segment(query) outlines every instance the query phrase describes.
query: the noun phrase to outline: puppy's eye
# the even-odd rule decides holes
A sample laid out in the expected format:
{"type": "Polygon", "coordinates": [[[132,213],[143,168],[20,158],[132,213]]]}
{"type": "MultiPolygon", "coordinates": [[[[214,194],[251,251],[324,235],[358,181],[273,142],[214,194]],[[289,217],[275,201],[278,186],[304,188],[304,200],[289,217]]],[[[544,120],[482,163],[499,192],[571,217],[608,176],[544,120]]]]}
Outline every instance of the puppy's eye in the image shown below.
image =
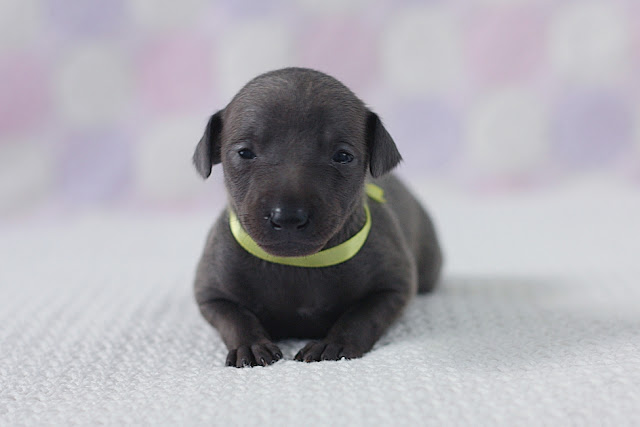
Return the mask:
{"type": "Polygon", "coordinates": [[[337,163],[344,164],[349,163],[353,161],[354,157],[353,155],[345,151],[339,150],[341,151],[338,151],[333,155],[332,160],[337,163]]]}
{"type": "Polygon", "coordinates": [[[251,150],[247,149],[242,149],[238,151],[238,153],[241,158],[249,160],[252,159],[256,158],[256,156],[251,150]]]}

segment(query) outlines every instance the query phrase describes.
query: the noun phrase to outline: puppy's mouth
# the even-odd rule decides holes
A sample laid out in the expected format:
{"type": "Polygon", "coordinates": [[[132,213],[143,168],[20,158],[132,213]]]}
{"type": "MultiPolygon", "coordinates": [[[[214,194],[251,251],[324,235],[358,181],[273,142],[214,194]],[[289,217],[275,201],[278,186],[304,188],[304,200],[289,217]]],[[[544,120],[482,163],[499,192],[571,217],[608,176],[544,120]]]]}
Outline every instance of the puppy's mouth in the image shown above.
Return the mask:
{"type": "Polygon", "coordinates": [[[252,244],[258,247],[269,255],[277,257],[301,257],[313,255],[324,249],[333,234],[332,229],[325,221],[312,220],[312,215],[308,215],[305,221],[300,220],[301,225],[285,221],[281,218],[272,218],[266,215],[258,219],[253,216],[246,216],[238,220],[246,239],[252,240],[252,244]]]}

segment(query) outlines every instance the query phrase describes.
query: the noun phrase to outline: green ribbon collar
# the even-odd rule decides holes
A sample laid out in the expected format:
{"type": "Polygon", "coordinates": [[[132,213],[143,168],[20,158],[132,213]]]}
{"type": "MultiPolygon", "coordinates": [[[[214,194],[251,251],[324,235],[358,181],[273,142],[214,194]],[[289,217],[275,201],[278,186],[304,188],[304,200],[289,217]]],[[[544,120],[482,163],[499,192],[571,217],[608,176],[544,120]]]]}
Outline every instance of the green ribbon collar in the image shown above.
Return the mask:
{"type": "MultiPolygon", "coordinates": [[[[230,208],[229,213],[230,227],[232,234],[241,247],[251,254],[263,260],[274,263],[291,266],[316,268],[332,266],[347,261],[356,255],[360,250],[364,244],[369,234],[372,222],[370,210],[366,201],[364,205],[366,219],[365,223],[361,230],[348,240],[336,246],[321,251],[312,255],[296,257],[285,257],[273,256],[262,249],[248,234],[241,225],[235,213],[230,208]]],[[[367,183],[365,188],[367,196],[380,203],[385,203],[384,190],[375,184],[367,183]]]]}

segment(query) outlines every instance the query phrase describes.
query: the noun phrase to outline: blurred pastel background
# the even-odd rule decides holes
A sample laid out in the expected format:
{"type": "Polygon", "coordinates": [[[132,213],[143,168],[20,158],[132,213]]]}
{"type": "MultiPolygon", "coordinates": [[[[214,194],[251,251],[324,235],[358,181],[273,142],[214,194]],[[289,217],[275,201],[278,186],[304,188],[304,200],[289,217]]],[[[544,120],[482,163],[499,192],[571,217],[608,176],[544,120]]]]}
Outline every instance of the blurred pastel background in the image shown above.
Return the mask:
{"type": "Polygon", "coordinates": [[[406,159],[400,172],[415,185],[465,194],[509,194],[543,190],[598,176],[621,186],[640,188],[640,3],[632,0],[574,1],[532,0],[365,1],[325,0],[216,1],[194,0],[0,0],[0,213],[9,218],[103,208],[198,210],[224,198],[219,169],[210,182],[202,184],[190,165],[190,157],[209,115],[223,107],[244,83],[259,73],[286,66],[306,66],[324,71],[343,81],[382,117],[406,159]]]}

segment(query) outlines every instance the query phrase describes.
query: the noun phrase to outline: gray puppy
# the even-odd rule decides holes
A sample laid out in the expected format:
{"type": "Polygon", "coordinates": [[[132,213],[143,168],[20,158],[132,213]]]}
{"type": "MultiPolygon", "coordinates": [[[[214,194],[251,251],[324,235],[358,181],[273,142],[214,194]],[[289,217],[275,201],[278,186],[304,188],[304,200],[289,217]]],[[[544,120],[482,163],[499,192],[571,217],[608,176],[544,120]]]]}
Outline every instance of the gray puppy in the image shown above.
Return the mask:
{"type": "Polygon", "coordinates": [[[433,290],[441,269],[442,257],[432,222],[418,202],[398,179],[387,173],[402,160],[395,144],[376,114],[370,111],[349,89],[335,79],[320,72],[301,68],[288,68],[263,74],[250,81],[225,108],[212,116],[192,158],[201,177],[208,177],[214,164],[222,163],[229,204],[209,233],[195,278],[195,296],[203,317],[218,330],[229,351],[226,365],[239,367],[271,364],[283,357],[274,340],[286,338],[314,338],[294,358],[306,362],[360,357],[369,350],[416,293],[433,290]]]}

